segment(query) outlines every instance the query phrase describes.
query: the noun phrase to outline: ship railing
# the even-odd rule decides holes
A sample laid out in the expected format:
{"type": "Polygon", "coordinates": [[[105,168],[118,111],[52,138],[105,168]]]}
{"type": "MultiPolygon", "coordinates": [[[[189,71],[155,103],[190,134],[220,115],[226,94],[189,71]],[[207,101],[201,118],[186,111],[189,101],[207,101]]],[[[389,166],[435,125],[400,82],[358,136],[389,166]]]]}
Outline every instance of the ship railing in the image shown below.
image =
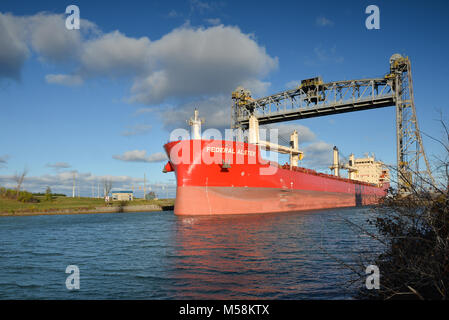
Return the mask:
{"type": "MultiPolygon", "coordinates": [[[[336,175],[322,173],[315,171],[316,170],[306,168],[293,166],[291,168],[290,164],[286,163],[285,164],[281,166],[276,163],[281,169],[288,170],[305,173],[328,178],[346,182],[354,183],[356,184],[368,186],[376,186],[378,185],[362,181],[354,180],[342,177],[334,176],[336,175]]],[[[269,162],[272,163],[274,162],[269,162]]]]}

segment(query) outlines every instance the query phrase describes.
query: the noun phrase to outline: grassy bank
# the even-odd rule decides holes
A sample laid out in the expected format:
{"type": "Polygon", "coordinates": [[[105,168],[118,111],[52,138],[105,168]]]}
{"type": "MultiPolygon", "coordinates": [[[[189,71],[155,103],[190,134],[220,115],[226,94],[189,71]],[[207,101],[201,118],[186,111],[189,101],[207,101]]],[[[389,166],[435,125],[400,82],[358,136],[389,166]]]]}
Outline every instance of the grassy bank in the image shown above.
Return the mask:
{"type": "Polygon", "coordinates": [[[108,204],[102,199],[90,198],[77,198],[54,196],[51,201],[45,199],[45,196],[33,196],[40,201],[32,203],[28,202],[21,202],[16,199],[0,198],[0,215],[15,215],[49,213],[72,213],[93,212],[97,210],[99,212],[106,212],[104,208],[111,207],[124,208],[128,211],[132,210],[132,207],[138,207],[147,206],[153,208],[168,209],[174,205],[174,199],[168,199],[148,200],[138,199],[128,202],[121,202],[115,201],[108,204]]]}

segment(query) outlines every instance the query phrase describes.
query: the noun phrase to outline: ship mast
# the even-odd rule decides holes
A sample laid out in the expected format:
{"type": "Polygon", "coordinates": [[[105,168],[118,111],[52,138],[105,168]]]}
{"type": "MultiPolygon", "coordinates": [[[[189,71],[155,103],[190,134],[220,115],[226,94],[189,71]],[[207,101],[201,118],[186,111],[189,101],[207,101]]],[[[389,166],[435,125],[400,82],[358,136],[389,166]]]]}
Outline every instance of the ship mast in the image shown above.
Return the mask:
{"type": "Polygon", "coordinates": [[[195,108],[194,113],[194,117],[189,119],[188,123],[191,127],[191,139],[194,140],[200,140],[201,138],[201,126],[204,122],[204,119],[201,119],[198,117],[199,113],[197,109],[198,108],[195,108]]]}

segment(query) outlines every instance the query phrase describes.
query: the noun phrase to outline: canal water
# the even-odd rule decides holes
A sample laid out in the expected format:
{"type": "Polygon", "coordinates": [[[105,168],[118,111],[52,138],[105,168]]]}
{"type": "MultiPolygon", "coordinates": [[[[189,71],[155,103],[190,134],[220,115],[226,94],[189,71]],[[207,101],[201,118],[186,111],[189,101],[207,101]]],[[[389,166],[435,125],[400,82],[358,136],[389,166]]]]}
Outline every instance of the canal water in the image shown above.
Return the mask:
{"type": "Polygon", "coordinates": [[[348,282],[354,273],[341,263],[352,264],[360,254],[380,249],[376,242],[352,228],[351,223],[366,227],[366,221],[373,213],[371,208],[347,208],[295,213],[208,217],[177,217],[171,212],[97,214],[9,217],[0,217],[0,299],[352,299],[355,289],[347,289],[348,282]],[[66,267],[74,264],[79,268],[80,289],[68,290],[66,286],[66,267]]]}

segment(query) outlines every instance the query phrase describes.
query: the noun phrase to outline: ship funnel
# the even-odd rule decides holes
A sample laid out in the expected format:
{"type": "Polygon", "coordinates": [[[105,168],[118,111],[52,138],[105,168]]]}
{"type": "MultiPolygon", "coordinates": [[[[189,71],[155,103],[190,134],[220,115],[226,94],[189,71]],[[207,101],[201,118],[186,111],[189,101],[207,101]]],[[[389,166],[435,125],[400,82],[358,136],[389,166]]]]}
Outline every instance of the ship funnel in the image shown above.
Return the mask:
{"type": "Polygon", "coordinates": [[[204,119],[201,119],[198,117],[199,113],[197,109],[195,107],[194,116],[194,117],[189,120],[189,124],[191,127],[191,139],[196,140],[200,140],[201,138],[201,124],[204,123],[204,119]]]}

